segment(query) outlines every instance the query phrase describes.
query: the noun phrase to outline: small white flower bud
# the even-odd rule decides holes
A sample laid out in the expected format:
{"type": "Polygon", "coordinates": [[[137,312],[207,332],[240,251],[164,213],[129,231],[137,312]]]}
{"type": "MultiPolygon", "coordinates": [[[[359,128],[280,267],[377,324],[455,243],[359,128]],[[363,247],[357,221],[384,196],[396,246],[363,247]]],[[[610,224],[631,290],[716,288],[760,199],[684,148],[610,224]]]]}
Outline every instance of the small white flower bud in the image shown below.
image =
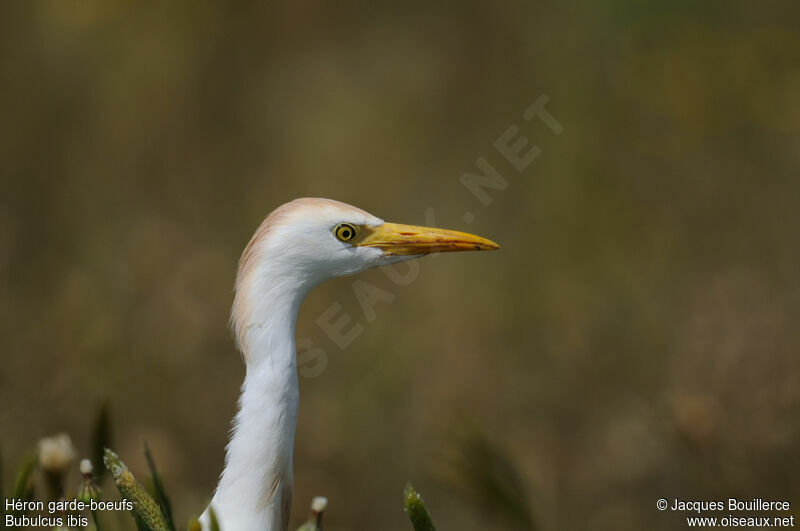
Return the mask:
{"type": "Polygon", "coordinates": [[[68,434],[61,433],[51,437],[41,439],[38,444],[39,456],[39,463],[44,470],[55,473],[63,473],[70,462],[74,460],[76,453],[68,434]]]}
{"type": "Polygon", "coordinates": [[[318,496],[313,498],[311,505],[311,508],[314,513],[319,513],[323,512],[326,508],[328,503],[328,499],[326,497],[318,496]]]}
{"type": "Polygon", "coordinates": [[[85,475],[89,475],[92,474],[93,470],[93,466],[90,460],[88,459],[85,459],[81,460],[80,465],[79,464],[81,474],[85,475]]]}

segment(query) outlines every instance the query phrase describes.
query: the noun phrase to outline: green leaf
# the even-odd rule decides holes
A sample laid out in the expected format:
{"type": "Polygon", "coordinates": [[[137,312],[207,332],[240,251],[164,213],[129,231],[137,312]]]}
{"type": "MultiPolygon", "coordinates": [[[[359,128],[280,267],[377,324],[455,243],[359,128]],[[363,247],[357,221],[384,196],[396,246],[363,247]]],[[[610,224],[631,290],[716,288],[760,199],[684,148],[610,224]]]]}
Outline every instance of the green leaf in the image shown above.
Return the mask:
{"type": "MultiPolygon", "coordinates": [[[[91,452],[90,456],[93,464],[98,464],[103,462],[105,448],[112,448],[111,435],[111,429],[110,410],[108,404],[104,402],[99,405],[96,413],[91,435],[91,452]]],[[[97,466],[94,471],[96,482],[99,486],[105,476],[106,468],[97,466]]]]}
{"type": "Polygon", "coordinates": [[[213,508],[209,508],[210,531],[220,531],[220,527],[217,519],[216,514],[213,508]]]}
{"type": "Polygon", "coordinates": [[[493,520],[502,524],[504,528],[532,530],[539,528],[527,503],[526,484],[510,454],[487,437],[484,432],[474,428],[455,435],[452,456],[446,460],[453,472],[452,480],[455,487],[469,496],[476,507],[484,512],[493,520]]]}
{"type": "Polygon", "coordinates": [[[150,450],[146,442],[144,444],[144,451],[151,476],[155,498],[165,518],[166,525],[170,531],[175,531],[175,527],[173,521],[171,505],[164,488],[161,476],[159,474],[150,450]]]}
{"type": "Polygon", "coordinates": [[[409,516],[415,531],[435,531],[435,527],[421,497],[410,483],[406,487],[404,496],[405,500],[405,509],[409,516]]]}
{"type": "Polygon", "coordinates": [[[24,458],[20,466],[16,479],[13,493],[13,497],[19,500],[27,501],[33,499],[34,485],[33,473],[37,464],[37,455],[34,453],[24,458]]]}
{"type": "Polygon", "coordinates": [[[91,510],[90,512],[92,516],[93,522],[95,527],[95,531],[102,531],[97,512],[96,510],[91,510]]]}

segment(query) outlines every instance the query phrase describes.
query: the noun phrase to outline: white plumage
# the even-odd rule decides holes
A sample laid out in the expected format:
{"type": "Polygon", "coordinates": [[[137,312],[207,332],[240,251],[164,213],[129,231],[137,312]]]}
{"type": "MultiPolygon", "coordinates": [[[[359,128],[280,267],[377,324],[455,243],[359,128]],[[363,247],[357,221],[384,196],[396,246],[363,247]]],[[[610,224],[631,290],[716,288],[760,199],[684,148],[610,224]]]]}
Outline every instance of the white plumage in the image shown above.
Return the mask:
{"type": "MultiPolygon", "coordinates": [[[[352,274],[374,267],[414,258],[431,252],[497,249],[497,245],[486,239],[459,232],[388,223],[360,209],[329,199],[303,198],[283,205],[270,214],[253,235],[240,260],[231,319],[236,341],[246,363],[246,373],[226,455],[225,467],[210,505],[225,531],[282,531],[288,528],[292,491],[292,456],[299,397],[294,334],[298,309],[306,294],[316,285],[328,279],[352,274]]],[[[200,517],[203,528],[208,529],[209,509],[200,517]]]]}

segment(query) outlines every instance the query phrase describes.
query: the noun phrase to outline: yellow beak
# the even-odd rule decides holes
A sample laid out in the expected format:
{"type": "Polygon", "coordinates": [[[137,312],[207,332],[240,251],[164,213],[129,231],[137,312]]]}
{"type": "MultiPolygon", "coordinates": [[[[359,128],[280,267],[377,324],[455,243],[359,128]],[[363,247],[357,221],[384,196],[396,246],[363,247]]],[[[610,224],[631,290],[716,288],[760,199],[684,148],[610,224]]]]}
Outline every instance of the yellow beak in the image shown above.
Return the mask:
{"type": "Polygon", "coordinates": [[[436,228],[389,223],[385,223],[371,230],[358,242],[353,245],[359,246],[380,248],[388,255],[418,255],[441,252],[497,250],[500,246],[494,242],[485,238],[467,233],[436,228]]]}

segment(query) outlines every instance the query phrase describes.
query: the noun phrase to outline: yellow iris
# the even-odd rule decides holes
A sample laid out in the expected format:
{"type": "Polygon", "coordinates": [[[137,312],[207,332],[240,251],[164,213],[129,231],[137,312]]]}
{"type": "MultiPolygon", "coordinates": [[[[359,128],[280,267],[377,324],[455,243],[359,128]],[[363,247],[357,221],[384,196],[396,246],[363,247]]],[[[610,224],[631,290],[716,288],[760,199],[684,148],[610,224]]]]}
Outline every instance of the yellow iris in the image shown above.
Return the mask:
{"type": "Polygon", "coordinates": [[[352,240],[356,237],[357,231],[355,226],[349,223],[341,223],[335,227],[333,232],[337,239],[344,242],[347,242],[352,240]]]}

